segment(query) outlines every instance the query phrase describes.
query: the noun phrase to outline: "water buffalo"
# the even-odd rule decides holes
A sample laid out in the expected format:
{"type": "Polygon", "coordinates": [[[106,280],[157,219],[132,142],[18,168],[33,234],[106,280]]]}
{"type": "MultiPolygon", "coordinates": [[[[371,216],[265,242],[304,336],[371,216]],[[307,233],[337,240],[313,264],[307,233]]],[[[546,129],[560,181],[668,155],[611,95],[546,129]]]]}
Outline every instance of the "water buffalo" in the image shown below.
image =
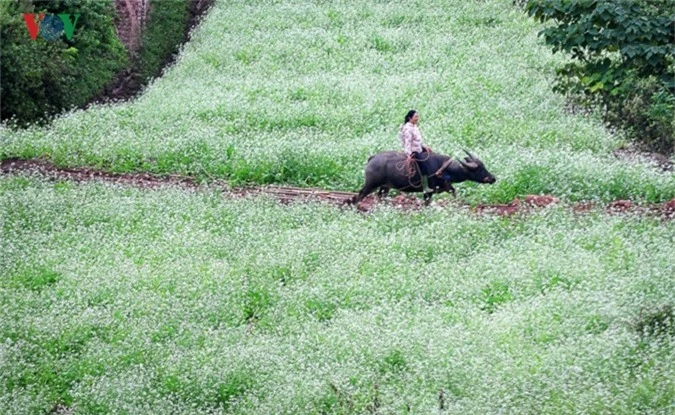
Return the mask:
{"type": "MultiPolygon", "coordinates": [[[[414,167],[414,175],[409,178],[406,153],[390,151],[377,154],[369,158],[365,171],[365,184],[358,194],[347,202],[356,204],[379,187],[378,195],[383,198],[391,188],[406,192],[422,192],[421,177],[418,169],[414,167]]],[[[486,170],[482,162],[470,153],[466,151],[468,158],[454,160],[450,157],[435,153],[431,153],[427,162],[429,174],[427,183],[434,192],[424,195],[425,205],[429,204],[434,193],[450,192],[455,196],[455,190],[451,183],[458,183],[468,180],[480,183],[493,184],[496,180],[494,176],[486,170]]]]}

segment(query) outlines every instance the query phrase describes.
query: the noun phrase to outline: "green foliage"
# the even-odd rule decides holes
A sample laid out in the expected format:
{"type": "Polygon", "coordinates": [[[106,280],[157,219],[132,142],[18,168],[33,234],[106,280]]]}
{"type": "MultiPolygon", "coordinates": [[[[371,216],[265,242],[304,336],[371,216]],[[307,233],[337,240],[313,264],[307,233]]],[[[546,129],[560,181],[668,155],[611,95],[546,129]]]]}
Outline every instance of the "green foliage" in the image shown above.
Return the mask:
{"type": "Polygon", "coordinates": [[[390,373],[388,372],[396,373],[404,371],[406,369],[407,363],[405,355],[401,350],[395,349],[386,355],[382,361],[380,365],[380,371],[383,373],[390,373]]]}
{"type": "Polygon", "coordinates": [[[113,20],[115,13],[112,0],[103,1],[93,0],[72,1],[68,0],[25,0],[3,4],[0,8],[0,19],[3,23],[0,27],[0,48],[1,98],[2,104],[0,116],[3,120],[14,117],[17,123],[26,124],[75,106],[83,105],[109,82],[117,71],[125,67],[127,60],[125,50],[116,35],[113,20]],[[32,41],[21,13],[79,14],[72,39],[62,36],[52,41],[47,41],[39,36],[32,41]]]}
{"type": "Polygon", "coordinates": [[[628,129],[654,149],[671,152],[675,144],[675,125],[672,120],[675,109],[675,81],[673,69],[675,45],[672,41],[675,22],[669,0],[658,0],[647,2],[634,0],[620,2],[605,0],[581,1],[557,0],[530,0],[526,6],[527,13],[542,23],[551,21],[555,24],[541,31],[547,43],[553,46],[553,52],[567,52],[575,61],[566,64],[557,70],[558,78],[554,90],[578,98],[586,105],[597,105],[605,109],[605,119],[611,123],[628,129]]]}
{"type": "Polygon", "coordinates": [[[29,289],[35,291],[39,291],[56,283],[61,279],[61,275],[58,273],[48,268],[38,268],[36,269],[21,269],[0,282],[0,286],[6,285],[13,288],[17,287],[29,289]]]}
{"type": "Polygon", "coordinates": [[[178,45],[185,39],[189,13],[187,0],[154,1],[150,3],[147,22],[139,51],[131,55],[133,63],[129,63],[129,56],[117,36],[113,20],[116,14],[113,0],[100,1],[94,0],[73,1],[69,0],[48,1],[42,0],[23,0],[1,4],[0,11],[3,21],[0,36],[2,40],[2,120],[14,117],[18,125],[25,125],[68,109],[84,105],[93,97],[100,93],[119,71],[133,64],[132,70],[140,83],[144,83],[157,74],[170,56],[177,52],[178,45]],[[54,41],[46,41],[38,35],[37,40],[31,40],[21,13],[80,13],[71,41],[64,36],[54,41]]]}
{"type": "Polygon", "coordinates": [[[189,0],[166,0],[158,1],[150,1],[150,8],[148,14],[148,19],[142,39],[142,44],[138,54],[137,70],[143,83],[152,77],[156,76],[168,58],[178,50],[178,46],[185,40],[185,31],[189,15],[188,10],[189,0]]]}
{"type": "Polygon", "coordinates": [[[671,152],[675,146],[675,93],[670,91],[654,76],[644,77],[627,81],[629,86],[625,88],[625,92],[608,102],[608,111],[606,117],[613,124],[622,126],[632,132],[634,136],[640,137],[649,147],[666,152],[671,152]]]}
{"type": "Polygon", "coordinates": [[[482,304],[481,308],[489,313],[493,313],[497,310],[499,306],[512,300],[513,300],[513,296],[509,290],[508,284],[501,281],[494,281],[482,290],[482,304]]]}

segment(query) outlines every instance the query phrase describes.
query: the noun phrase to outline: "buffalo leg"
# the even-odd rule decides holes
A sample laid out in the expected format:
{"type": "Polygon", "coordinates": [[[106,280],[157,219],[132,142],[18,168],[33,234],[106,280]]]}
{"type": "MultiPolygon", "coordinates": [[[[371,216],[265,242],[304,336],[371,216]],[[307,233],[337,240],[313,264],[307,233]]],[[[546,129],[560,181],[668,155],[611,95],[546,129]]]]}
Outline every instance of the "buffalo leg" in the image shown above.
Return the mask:
{"type": "Polygon", "coordinates": [[[427,206],[430,204],[432,196],[432,193],[426,193],[428,194],[424,194],[424,205],[427,206]]]}
{"type": "Polygon", "coordinates": [[[373,192],[378,186],[374,186],[367,182],[364,186],[360,191],[352,200],[352,204],[357,204],[367,196],[373,192]]]}
{"type": "Polygon", "coordinates": [[[381,186],[378,191],[378,196],[381,200],[382,199],[387,196],[390,189],[388,186],[381,186]]]}

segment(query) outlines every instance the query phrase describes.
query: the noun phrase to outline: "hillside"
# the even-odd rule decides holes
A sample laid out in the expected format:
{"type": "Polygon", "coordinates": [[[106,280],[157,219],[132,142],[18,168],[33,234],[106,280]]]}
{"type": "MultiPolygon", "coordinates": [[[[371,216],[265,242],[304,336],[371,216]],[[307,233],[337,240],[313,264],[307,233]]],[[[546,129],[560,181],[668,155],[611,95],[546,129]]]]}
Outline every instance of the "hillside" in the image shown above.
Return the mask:
{"type": "Polygon", "coordinates": [[[675,175],[639,158],[618,159],[613,153],[625,144],[593,115],[574,114],[549,88],[557,60],[537,38],[538,27],[509,1],[219,1],[195,30],[174,65],[133,101],[100,105],[66,114],[44,127],[0,132],[0,415],[159,414],[585,414],[670,414],[675,400],[675,220],[675,175]],[[398,149],[397,128],[410,107],[420,111],[422,133],[433,151],[461,156],[463,147],[480,157],[498,180],[494,185],[458,184],[456,201],[443,194],[427,209],[411,202],[406,210],[385,202],[362,209],[318,203],[278,203],[269,192],[231,187],[249,183],[320,187],[332,204],[362,186],[364,161],[376,151],[398,149]],[[546,207],[506,207],[508,215],[494,214],[490,206],[535,194],[553,195],[561,201],[546,207]]]}
{"type": "Polygon", "coordinates": [[[218,3],[187,43],[176,63],[136,101],[93,108],[63,116],[48,127],[17,131],[3,131],[0,157],[46,157],[62,166],[91,165],[114,171],[144,171],[163,174],[176,173],[228,179],[234,183],[278,183],[319,186],[354,191],[360,186],[366,157],[380,150],[398,149],[397,129],[409,108],[419,110],[424,138],[435,151],[459,156],[463,147],[478,155],[499,179],[495,186],[468,189],[463,196],[474,201],[507,202],[520,195],[545,192],[570,201],[630,199],[661,202],[675,198],[675,177],[639,160],[623,161],[611,155],[624,141],[607,131],[596,118],[566,112],[564,100],[550,91],[550,82],[556,60],[537,38],[538,26],[508,1],[468,2],[433,1],[412,7],[403,3],[355,2],[262,2],[218,3]]]}

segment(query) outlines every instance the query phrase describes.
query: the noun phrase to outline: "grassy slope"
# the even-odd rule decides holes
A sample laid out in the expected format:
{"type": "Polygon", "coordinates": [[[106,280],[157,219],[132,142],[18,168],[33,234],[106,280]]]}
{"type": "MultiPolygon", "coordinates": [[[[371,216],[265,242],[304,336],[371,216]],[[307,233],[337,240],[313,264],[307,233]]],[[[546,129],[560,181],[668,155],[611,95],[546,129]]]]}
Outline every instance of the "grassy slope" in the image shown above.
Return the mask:
{"type": "Polygon", "coordinates": [[[59,401],[81,413],[206,413],[227,407],[230,413],[362,413],[377,400],[382,413],[433,413],[438,406],[438,390],[444,389],[446,414],[496,413],[508,408],[525,413],[666,413],[675,398],[672,381],[675,374],[673,333],[640,337],[634,326],[645,315],[675,300],[674,223],[596,213],[574,217],[563,210],[546,210],[525,220],[478,219],[460,212],[438,211],[404,214],[384,209],[364,217],[317,205],[282,207],[271,201],[224,200],[218,192],[193,194],[177,190],[145,191],[93,184],[54,183],[20,177],[0,177],[0,348],[0,414],[46,413],[59,401]]]}
{"type": "Polygon", "coordinates": [[[50,128],[2,132],[0,157],[44,155],[62,165],[94,165],[117,171],[143,170],[158,173],[183,173],[262,183],[274,182],[355,190],[361,185],[364,160],[376,151],[400,148],[396,129],[408,108],[420,110],[423,135],[435,151],[459,156],[464,146],[479,155],[500,181],[493,186],[460,185],[461,197],[471,201],[504,201],[529,193],[551,193],[568,200],[632,198],[659,202],[675,197],[675,176],[659,173],[647,166],[616,161],[610,152],[622,143],[603,129],[598,120],[565,114],[563,100],[550,92],[550,80],[557,61],[535,36],[539,27],[507,0],[476,2],[438,0],[423,2],[305,2],[218,2],[167,75],[153,83],[138,101],[74,112],[55,121],[50,128]]]}

